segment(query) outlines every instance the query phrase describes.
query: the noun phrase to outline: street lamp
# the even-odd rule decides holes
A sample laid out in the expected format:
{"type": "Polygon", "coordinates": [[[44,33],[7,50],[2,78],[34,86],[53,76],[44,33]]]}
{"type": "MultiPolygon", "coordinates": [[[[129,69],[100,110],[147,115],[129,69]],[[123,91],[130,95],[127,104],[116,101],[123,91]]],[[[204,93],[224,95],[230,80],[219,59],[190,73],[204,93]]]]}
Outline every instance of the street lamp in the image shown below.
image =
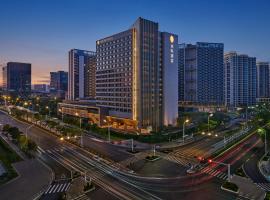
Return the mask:
{"type": "Polygon", "coordinates": [[[63,123],[64,116],[63,109],[59,108],[58,111],[61,112],[62,116],[62,121],[63,123]]]}
{"type": "Polygon", "coordinates": [[[103,119],[104,123],[107,123],[108,131],[108,141],[111,142],[110,135],[110,129],[109,120],[108,122],[105,118],[104,121],[103,119]]]}
{"type": "Polygon", "coordinates": [[[80,129],[81,127],[81,122],[82,124],[81,119],[81,118],[78,112],[75,113],[75,114],[78,118],[79,116],[80,129]]]}
{"type": "MultiPolygon", "coordinates": [[[[49,106],[44,107],[47,109],[49,113],[49,118],[51,114],[50,108],[49,110],[49,106]]],[[[46,113],[46,117],[47,119],[47,115],[46,113]]]]}
{"type": "Polygon", "coordinates": [[[210,122],[209,124],[210,120],[210,117],[214,116],[213,115],[213,113],[210,113],[208,116],[208,132],[209,134],[210,126],[210,122]]]}
{"type": "Polygon", "coordinates": [[[258,131],[258,133],[263,134],[264,134],[264,135],[265,143],[264,141],[265,145],[265,156],[267,153],[267,141],[266,134],[266,130],[262,128],[259,128],[258,131]]]}
{"type": "Polygon", "coordinates": [[[228,170],[228,181],[230,182],[231,175],[230,174],[230,164],[225,163],[212,160],[213,159],[209,159],[208,161],[209,163],[213,163],[221,165],[227,166],[228,170]]]}
{"type": "Polygon", "coordinates": [[[184,144],[185,131],[185,124],[189,122],[189,119],[186,119],[183,124],[183,131],[182,140],[184,144]]]}
{"type": "Polygon", "coordinates": [[[29,126],[26,128],[26,132],[25,135],[27,139],[28,137],[28,133],[29,129],[33,127],[35,124],[33,124],[29,126]]]}

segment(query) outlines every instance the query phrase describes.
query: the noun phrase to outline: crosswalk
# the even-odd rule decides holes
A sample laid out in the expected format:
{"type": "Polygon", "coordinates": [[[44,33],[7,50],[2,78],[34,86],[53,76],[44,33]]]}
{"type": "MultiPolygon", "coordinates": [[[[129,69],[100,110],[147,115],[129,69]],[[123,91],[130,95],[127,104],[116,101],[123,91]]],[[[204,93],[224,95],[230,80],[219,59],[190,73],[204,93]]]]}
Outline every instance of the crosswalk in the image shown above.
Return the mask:
{"type": "Polygon", "coordinates": [[[207,174],[211,175],[211,176],[219,178],[225,180],[228,178],[227,174],[225,174],[225,173],[218,170],[216,170],[210,167],[206,167],[202,169],[201,172],[207,174]]]}
{"type": "Polygon", "coordinates": [[[70,186],[70,182],[60,182],[58,183],[54,183],[50,185],[48,189],[44,192],[44,195],[56,193],[60,193],[64,192],[68,190],[70,186]]]}
{"type": "Polygon", "coordinates": [[[270,183],[255,183],[255,184],[265,191],[267,192],[270,191],[270,183]]]}
{"type": "Polygon", "coordinates": [[[190,161],[186,159],[172,155],[168,154],[168,155],[163,156],[163,159],[165,159],[172,162],[179,164],[186,167],[190,167],[191,164],[195,164],[190,161]]]}
{"type": "Polygon", "coordinates": [[[127,166],[138,161],[144,159],[148,154],[149,156],[149,152],[141,152],[134,155],[134,156],[127,159],[119,162],[119,164],[123,166],[127,166]]]}
{"type": "Polygon", "coordinates": [[[37,148],[37,152],[40,154],[50,153],[48,154],[50,154],[54,152],[60,152],[71,149],[71,150],[75,148],[71,147],[68,148],[63,146],[55,148],[45,150],[38,146],[37,148]]]}

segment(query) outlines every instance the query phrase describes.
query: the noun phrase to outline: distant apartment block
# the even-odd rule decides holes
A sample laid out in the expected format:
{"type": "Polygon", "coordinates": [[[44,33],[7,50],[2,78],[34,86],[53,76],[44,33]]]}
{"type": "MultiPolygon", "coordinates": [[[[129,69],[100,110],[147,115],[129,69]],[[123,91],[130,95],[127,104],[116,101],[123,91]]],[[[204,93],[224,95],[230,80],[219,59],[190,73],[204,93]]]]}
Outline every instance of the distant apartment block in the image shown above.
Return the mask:
{"type": "Polygon", "coordinates": [[[269,67],[270,67],[268,62],[257,62],[256,67],[257,65],[257,101],[260,102],[270,101],[270,78],[269,67]]]}
{"type": "Polygon", "coordinates": [[[31,90],[31,64],[27,63],[12,62],[8,62],[6,66],[4,67],[3,68],[3,89],[10,92],[16,92],[20,95],[30,94],[31,90]]]}
{"type": "Polygon", "coordinates": [[[257,79],[256,70],[256,57],[250,57],[247,55],[238,54],[235,52],[230,52],[225,54],[224,58],[225,76],[225,102],[226,106],[230,107],[247,106],[254,105],[256,102],[256,96],[257,90],[256,83],[257,79]]]}
{"type": "Polygon", "coordinates": [[[96,53],[92,51],[81,50],[77,49],[73,49],[69,51],[69,57],[68,88],[68,98],[69,100],[73,100],[87,98],[95,98],[95,80],[96,58],[96,53]]]}
{"type": "Polygon", "coordinates": [[[212,43],[198,42],[194,45],[190,44],[180,44],[178,50],[178,92],[179,96],[178,96],[180,104],[184,106],[187,105],[205,105],[203,106],[212,105],[224,105],[224,69],[223,65],[224,49],[224,45],[221,43],[212,43]]]}
{"type": "Polygon", "coordinates": [[[178,58],[177,49],[178,39],[177,35],[165,32],[159,32],[158,23],[153,22],[142,18],[138,18],[131,28],[127,30],[105,38],[101,39],[96,42],[97,57],[96,78],[96,96],[97,106],[107,108],[110,116],[110,120],[136,128],[150,131],[152,130],[156,131],[165,125],[176,125],[178,106],[178,99],[177,88],[178,78],[177,74],[178,66],[178,58]]]}
{"type": "Polygon", "coordinates": [[[34,84],[33,86],[33,90],[36,92],[47,92],[48,85],[44,84],[34,84]]]}

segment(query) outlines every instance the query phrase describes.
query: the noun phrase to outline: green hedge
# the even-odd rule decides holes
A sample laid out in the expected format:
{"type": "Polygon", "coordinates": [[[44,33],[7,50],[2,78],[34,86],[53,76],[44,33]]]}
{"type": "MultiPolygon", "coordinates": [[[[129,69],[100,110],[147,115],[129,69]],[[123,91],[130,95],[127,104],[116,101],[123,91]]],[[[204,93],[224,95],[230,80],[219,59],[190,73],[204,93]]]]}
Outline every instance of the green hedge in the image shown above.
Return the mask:
{"type": "Polygon", "coordinates": [[[13,163],[21,160],[21,159],[9,146],[5,141],[0,138],[0,159],[4,166],[7,172],[8,173],[6,173],[0,177],[0,185],[16,177],[17,175],[16,171],[13,169],[12,164],[13,163]]]}

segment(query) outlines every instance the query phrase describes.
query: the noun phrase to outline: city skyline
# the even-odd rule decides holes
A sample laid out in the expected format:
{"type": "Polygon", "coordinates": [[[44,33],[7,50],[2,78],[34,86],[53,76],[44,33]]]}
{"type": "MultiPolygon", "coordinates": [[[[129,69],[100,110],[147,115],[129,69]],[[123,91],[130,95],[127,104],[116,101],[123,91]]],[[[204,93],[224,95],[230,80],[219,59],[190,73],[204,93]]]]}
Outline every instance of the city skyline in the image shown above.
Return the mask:
{"type": "Polygon", "coordinates": [[[173,1],[167,5],[164,1],[155,1],[155,4],[151,1],[145,3],[142,1],[125,3],[124,1],[119,1],[114,4],[110,1],[93,2],[81,1],[84,6],[74,4],[70,1],[60,2],[36,2],[32,1],[22,2],[17,1],[5,2],[0,9],[2,16],[0,22],[1,27],[10,27],[2,30],[2,36],[0,40],[2,47],[0,50],[0,64],[4,64],[10,61],[19,61],[32,63],[33,77],[32,75],[33,84],[40,83],[49,82],[49,72],[56,70],[68,70],[68,51],[73,48],[83,49],[91,51],[95,51],[95,41],[120,30],[125,30],[129,27],[125,26],[132,23],[134,19],[140,16],[144,18],[152,20],[161,24],[160,30],[170,30],[179,35],[179,43],[212,42],[219,42],[224,43],[224,52],[234,51],[256,57],[258,61],[270,61],[270,55],[266,52],[270,51],[267,36],[269,33],[269,28],[263,26],[269,18],[269,13],[265,12],[270,3],[262,0],[260,4],[250,1],[240,1],[235,2],[234,1],[216,2],[209,4],[204,4],[199,1],[181,1],[179,2],[173,1]],[[188,13],[189,9],[192,9],[192,19],[188,13]],[[100,17],[99,12],[103,13],[105,11],[107,13],[100,17]],[[251,12],[258,9],[262,12],[251,12]],[[200,16],[200,21],[195,19],[200,16]],[[156,14],[161,12],[161,16],[156,14]],[[25,22],[20,24],[21,20],[25,22]],[[216,28],[219,23],[220,27],[216,28]]]}

